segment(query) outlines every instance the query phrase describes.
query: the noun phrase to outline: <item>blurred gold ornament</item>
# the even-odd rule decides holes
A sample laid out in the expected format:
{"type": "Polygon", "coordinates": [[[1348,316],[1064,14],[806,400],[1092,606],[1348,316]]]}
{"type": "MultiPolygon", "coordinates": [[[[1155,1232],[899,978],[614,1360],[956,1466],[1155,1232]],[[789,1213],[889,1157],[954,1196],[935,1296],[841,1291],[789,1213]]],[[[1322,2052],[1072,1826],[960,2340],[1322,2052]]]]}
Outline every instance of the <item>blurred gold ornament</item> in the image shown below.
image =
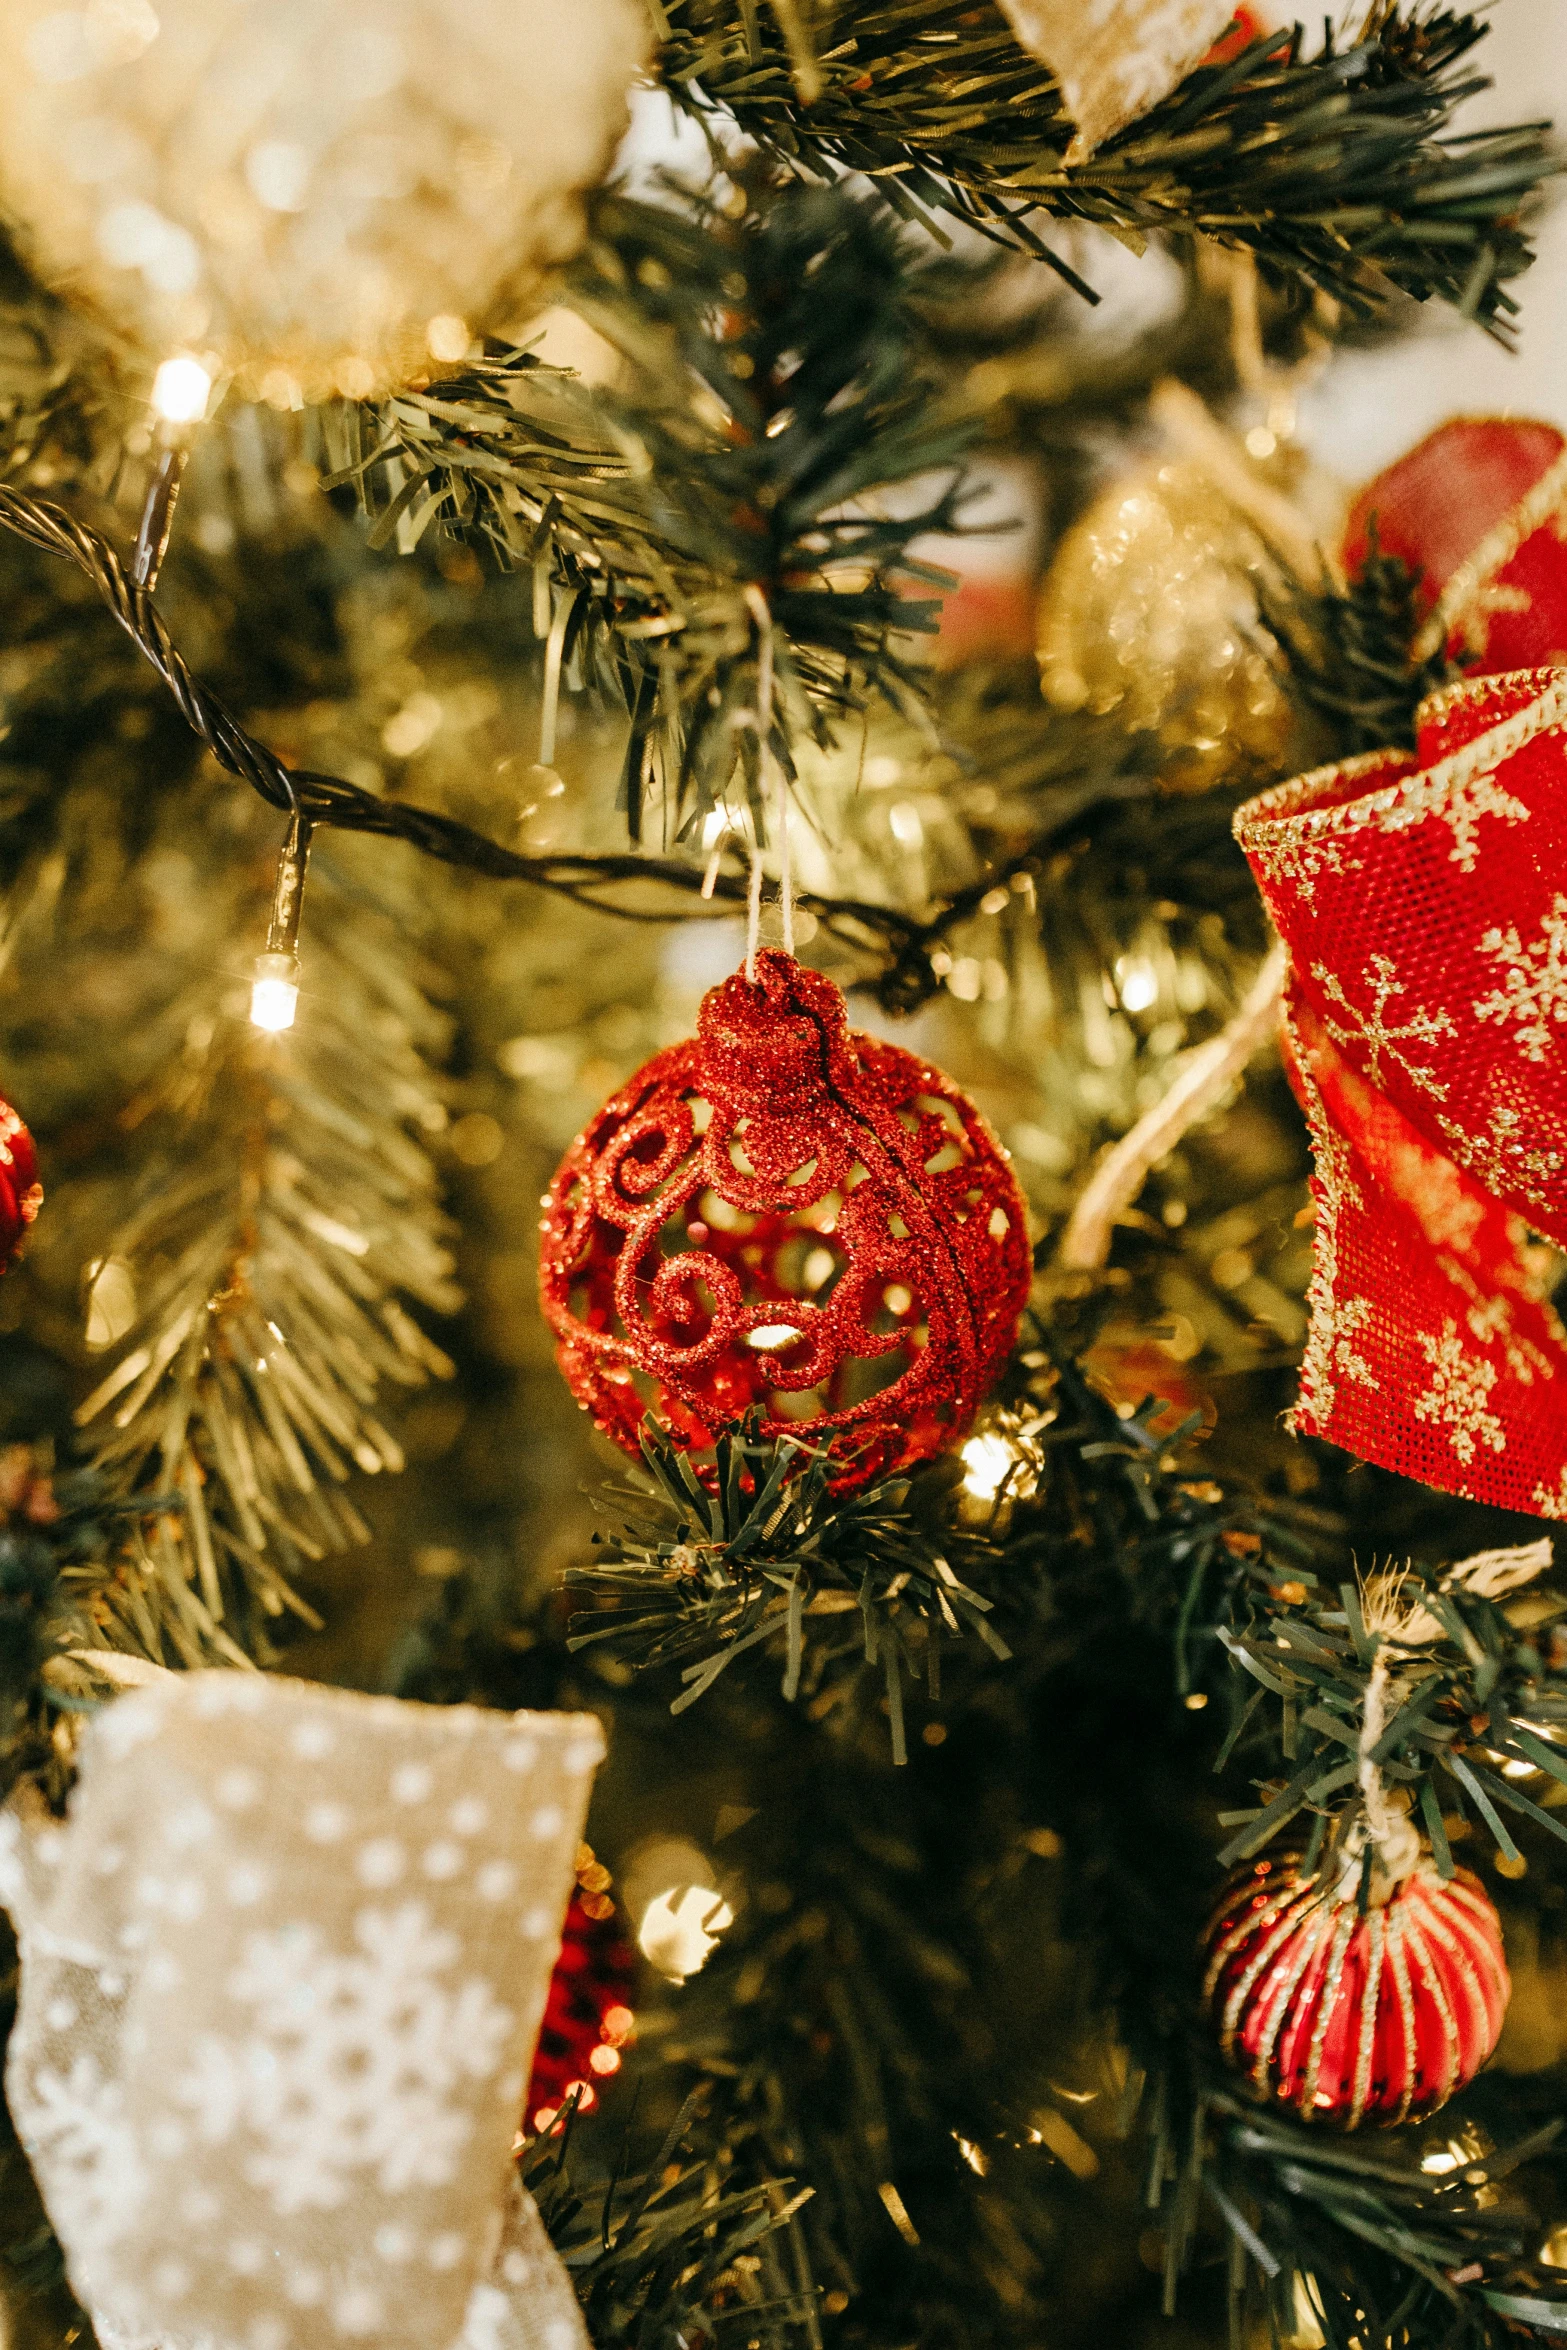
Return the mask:
{"type": "Polygon", "coordinates": [[[153,361],[190,353],[212,374],[233,372],[242,393],[286,408],[329,395],[373,396],[464,357],[473,328],[526,297],[581,238],[579,192],[602,175],[627,117],[628,87],[648,48],[644,10],[630,0],[330,0],[84,0],[0,0],[0,195],[40,276],[105,316],[153,361]]]}
{"type": "Polygon", "coordinates": [[[1290,708],[1261,625],[1254,575],[1267,552],[1259,531],[1197,461],[1184,456],[1145,464],[1104,492],[1065,536],[1044,580],[1038,614],[1038,649],[1045,697],[1059,708],[1118,714],[1124,726],[1154,731],[1168,753],[1162,780],[1170,790],[1201,791],[1242,760],[1279,764],[1290,728],[1290,708]]]}

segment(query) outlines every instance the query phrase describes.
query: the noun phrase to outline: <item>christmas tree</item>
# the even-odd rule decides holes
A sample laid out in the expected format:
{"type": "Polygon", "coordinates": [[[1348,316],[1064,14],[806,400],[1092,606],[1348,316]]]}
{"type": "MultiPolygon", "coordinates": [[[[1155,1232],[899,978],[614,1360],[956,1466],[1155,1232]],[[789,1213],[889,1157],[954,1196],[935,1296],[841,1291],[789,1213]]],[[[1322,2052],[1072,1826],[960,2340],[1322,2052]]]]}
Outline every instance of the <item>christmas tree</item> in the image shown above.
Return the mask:
{"type": "Polygon", "coordinates": [[[356,2340],[440,2350],[1062,2350],[1073,2344],[1463,2350],[1567,2334],[1567,2063],[1559,2024],[1567,1803],[1567,1612],[1549,1536],[1567,1512],[1567,1343],[1552,1306],[1567,1241],[1567,444],[1551,426],[1466,416],[1368,485],[1338,483],[1304,453],[1298,402],[1334,359],[1444,307],[1512,341],[1553,150],[1544,127],[1454,128],[1487,74],[1478,18],[1383,0],[1322,38],[1220,0],[380,0],[0,1],[0,816],[4,876],[0,1153],[0,1897],[12,1920],[1,2290],[16,2344],[311,2350],[356,2340]],[[1170,290],[1138,328],[1094,310],[1141,270],[1170,290]]]}

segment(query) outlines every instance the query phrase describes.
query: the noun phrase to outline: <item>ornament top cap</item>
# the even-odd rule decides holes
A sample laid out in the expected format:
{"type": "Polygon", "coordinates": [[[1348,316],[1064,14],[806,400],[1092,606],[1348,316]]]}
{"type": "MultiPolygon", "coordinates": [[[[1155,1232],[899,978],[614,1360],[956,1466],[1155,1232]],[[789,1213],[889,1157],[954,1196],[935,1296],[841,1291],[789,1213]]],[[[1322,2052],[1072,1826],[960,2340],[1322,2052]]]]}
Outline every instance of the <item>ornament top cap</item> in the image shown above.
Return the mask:
{"type": "Polygon", "coordinates": [[[764,1118],[797,1117],[823,1098],[853,1060],[844,996],[832,980],[808,969],[780,950],[762,950],[756,955],[754,984],[741,969],[709,992],[702,1002],[698,1023],[703,1076],[737,1111],[764,1118]]]}

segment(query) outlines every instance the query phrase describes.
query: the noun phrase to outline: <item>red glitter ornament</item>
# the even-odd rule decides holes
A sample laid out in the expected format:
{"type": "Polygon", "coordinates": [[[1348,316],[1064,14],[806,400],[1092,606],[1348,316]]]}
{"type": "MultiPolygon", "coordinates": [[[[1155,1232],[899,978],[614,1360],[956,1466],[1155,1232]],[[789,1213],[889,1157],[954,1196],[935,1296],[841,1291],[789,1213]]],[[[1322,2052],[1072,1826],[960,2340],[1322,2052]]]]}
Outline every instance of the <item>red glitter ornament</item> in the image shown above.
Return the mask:
{"type": "Polygon", "coordinates": [[[621,2069],[623,2047],[633,2034],[635,2019],[630,2000],[636,1973],[636,1957],[608,1892],[609,1876],[585,1845],[579,1853],[578,1881],[568,1905],[559,1956],[553,1970],[524,2107],[524,2133],[531,2136],[547,2133],[567,2099],[573,2099],[577,2110],[591,2110],[603,2086],[621,2069]]]}
{"type": "Polygon", "coordinates": [[[1389,2126],[1433,2113],[1476,2075],[1495,2047],[1511,1989],[1496,1910],[1472,1875],[1462,1869],[1445,1882],[1427,1856],[1361,1916],[1354,1868],[1335,1885],[1301,1873],[1297,1857],[1246,1866],[1232,1879],[1206,1935],[1206,1992],[1226,2058],[1262,2089],[1310,2118],[1354,2129],[1363,2119],[1389,2126]]]}
{"type": "Polygon", "coordinates": [[[837,986],[775,950],[758,954],[754,985],[739,972],[704,998],[697,1036],[654,1057],[603,1109],[566,1154],[545,1198],[540,1293],[568,1385],[606,1434],[635,1454],[645,1410],[696,1452],[759,1408],[769,1428],[832,1445],[841,1491],[927,1458],[960,1436],[1011,1347],[1031,1280],[1024,1203],[1004,1154],[969,1101],[946,1076],[903,1049],[850,1029],[837,986]]]}
{"type": "Polygon", "coordinates": [[[37,1160],[32,1138],[16,1111],[0,1098],[0,1273],[9,1268],[18,1254],[27,1230],[36,1218],[43,1199],[43,1190],[37,1179],[37,1160]]]}

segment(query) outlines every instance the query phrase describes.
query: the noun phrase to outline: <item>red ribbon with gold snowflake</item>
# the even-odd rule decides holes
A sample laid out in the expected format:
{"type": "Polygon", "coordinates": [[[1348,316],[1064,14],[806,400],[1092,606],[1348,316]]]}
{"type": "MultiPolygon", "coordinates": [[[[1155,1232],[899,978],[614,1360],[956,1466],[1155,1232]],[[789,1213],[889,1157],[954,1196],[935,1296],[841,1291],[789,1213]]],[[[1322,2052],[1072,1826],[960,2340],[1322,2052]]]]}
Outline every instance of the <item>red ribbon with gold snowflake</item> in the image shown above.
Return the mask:
{"type": "Polygon", "coordinates": [[[1417,753],[1377,752],[1301,777],[1246,804],[1235,826],[1291,960],[1284,1019],[1292,1074],[1313,1131],[1317,1228],[1309,1337],[1292,1425],[1425,1483],[1499,1506],[1567,1520],[1567,1336],[1545,1297],[1531,1233],[1567,1248],[1567,670],[1543,669],[1466,681],[1433,698],[1420,712],[1417,753]]]}

